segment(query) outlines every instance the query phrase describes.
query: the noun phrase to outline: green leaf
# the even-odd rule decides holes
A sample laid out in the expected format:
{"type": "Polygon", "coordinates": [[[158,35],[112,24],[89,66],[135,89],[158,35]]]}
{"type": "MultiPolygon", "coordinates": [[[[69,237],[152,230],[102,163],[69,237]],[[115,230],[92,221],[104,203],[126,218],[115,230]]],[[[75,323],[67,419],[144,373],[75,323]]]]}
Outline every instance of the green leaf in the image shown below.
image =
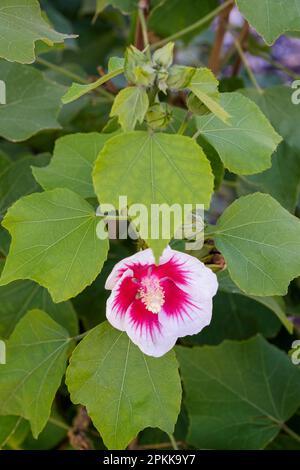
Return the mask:
{"type": "Polygon", "coordinates": [[[118,9],[122,12],[126,14],[129,14],[133,12],[137,7],[138,0],[97,0],[96,5],[96,14],[101,13],[101,11],[110,5],[118,9]]]}
{"type": "Polygon", "coordinates": [[[231,117],[228,123],[224,125],[222,121],[216,117],[210,115],[196,117],[197,126],[199,130],[200,135],[206,138],[210,144],[214,146],[218,152],[226,168],[233,172],[241,174],[250,174],[257,173],[271,167],[271,156],[279,143],[282,139],[274,130],[268,121],[255,104],[240,94],[240,93],[221,93],[221,104],[227,110],[231,117]]]}
{"type": "Polygon", "coordinates": [[[197,143],[201,146],[210,163],[214,176],[214,189],[215,191],[219,189],[222,183],[225,173],[225,169],[223,163],[214,147],[208,143],[205,139],[200,136],[197,139],[197,143]]]}
{"type": "Polygon", "coordinates": [[[272,158],[272,167],[269,169],[259,174],[241,177],[238,179],[238,191],[240,195],[244,195],[259,191],[267,193],[273,197],[284,207],[294,214],[297,204],[300,186],[300,156],[299,151],[290,147],[286,142],[282,142],[272,158]]]}
{"type": "Polygon", "coordinates": [[[145,355],[133,344],[125,333],[112,328],[106,321],[90,332],[77,347],[71,357],[70,365],[67,370],[67,383],[73,402],[85,405],[106,446],[110,449],[123,449],[143,429],[147,427],[157,427],[172,434],[180,408],[181,396],[181,388],[178,367],[173,351],[160,358],[153,358],[145,355]]]}
{"type": "MultiPolygon", "coordinates": [[[[218,5],[217,0],[156,0],[152,1],[150,5],[156,7],[151,10],[148,22],[148,28],[160,37],[165,37],[175,33],[191,25],[197,20],[202,18],[215,9],[218,5]]],[[[200,27],[182,38],[186,41],[188,41],[200,32],[202,28],[200,27]]],[[[208,22],[205,27],[210,23],[208,22]]]]}
{"type": "Polygon", "coordinates": [[[256,301],[243,295],[233,294],[219,291],[214,299],[213,314],[211,324],[200,333],[186,338],[184,342],[188,344],[219,344],[225,339],[239,340],[249,338],[255,334],[260,333],[267,337],[274,337],[280,330],[281,324],[268,308],[261,305],[256,301]]]}
{"type": "Polygon", "coordinates": [[[263,296],[280,295],[285,295],[290,281],[300,274],[300,221],[284,209],[280,204],[267,194],[255,193],[255,194],[243,197],[237,200],[227,208],[218,221],[217,225],[211,230],[217,247],[225,258],[231,278],[242,290],[251,295],[263,296]]]}
{"type": "Polygon", "coordinates": [[[101,240],[97,238],[96,233],[97,218],[92,207],[78,195],[67,189],[56,189],[42,193],[37,193],[23,198],[16,202],[8,211],[2,225],[10,232],[12,239],[10,250],[0,281],[0,285],[5,285],[15,280],[22,279],[32,279],[48,289],[55,302],[61,302],[75,296],[94,280],[101,269],[107,255],[108,247],[108,240],[101,240]]]}
{"type": "Polygon", "coordinates": [[[66,104],[76,100],[82,96],[97,88],[108,81],[117,76],[123,73],[123,67],[118,69],[114,70],[95,81],[89,84],[85,84],[73,83],[71,86],[62,98],[62,103],[66,104]]]}
{"type": "Polygon", "coordinates": [[[11,159],[5,153],[0,150],[0,178],[5,170],[6,172],[6,170],[11,163],[11,159]]]}
{"type": "MultiPolygon", "coordinates": [[[[163,133],[151,134],[141,131],[137,131],[116,136],[107,142],[99,155],[94,168],[93,179],[96,193],[100,202],[113,204],[117,208],[119,204],[119,196],[127,195],[129,205],[137,203],[144,204],[148,209],[148,214],[151,214],[151,204],[203,204],[208,208],[213,190],[213,177],[209,162],[202,150],[195,141],[188,137],[163,133]]],[[[164,238],[156,240],[148,235],[141,234],[153,249],[157,258],[169,240],[164,238]]]]}
{"type": "Polygon", "coordinates": [[[263,296],[252,296],[247,294],[240,289],[235,285],[231,279],[227,270],[218,273],[219,289],[224,292],[238,294],[246,296],[249,299],[259,303],[274,313],[278,318],[291,335],[293,331],[293,325],[286,315],[286,308],[285,303],[282,297],[274,296],[265,297],[263,296]]]}
{"type": "Polygon", "coordinates": [[[49,154],[42,154],[35,156],[31,155],[20,158],[15,161],[10,163],[3,172],[0,172],[0,218],[2,218],[9,206],[10,206],[21,197],[39,190],[39,186],[33,177],[31,169],[31,165],[42,166],[46,165],[49,161],[49,154]]]}
{"type": "Polygon", "coordinates": [[[133,255],[136,251],[135,247],[128,247],[126,241],[122,245],[119,240],[117,241],[111,241],[108,257],[100,273],[97,277],[94,282],[75,298],[73,299],[73,303],[80,319],[83,325],[86,330],[93,328],[106,319],[106,302],[111,292],[105,289],[106,280],[116,263],[119,262],[126,257],[133,255]]]}
{"type": "Polygon", "coordinates": [[[50,450],[55,449],[68,437],[68,433],[69,425],[58,412],[57,408],[54,401],[51,414],[49,419],[44,429],[39,435],[38,439],[35,439],[30,431],[26,436],[21,445],[22,449],[29,450],[50,450]]]}
{"type": "Polygon", "coordinates": [[[0,12],[0,57],[12,62],[31,63],[35,61],[35,42],[41,40],[50,46],[56,43],[61,43],[67,38],[77,37],[76,36],[59,33],[52,29],[42,16],[38,0],[2,0],[0,12]]]}
{"type": "Polygon", "coordinates": [[[267,447],[266,450],[271,450],[276,451],[283,450],[287,451],[288,450],[300,450],[300,443],[298,442],[293,438],[285,434],[282,433],[277,436],[275,440],[270,443],[267,447]]]}
{"type": "Polygon", "coordinates": [[[300,5],[298,0],[282,0],[278,1],[270,0],[248,0],[236,0],[236,2],[240,11],[250,23],[264,39],[266,43],[270,45],[274,43],[277,38],[282,34],[288,31],[300,31],[300,5]]]}
{"type": "Polygon", "coordinates": [[[61,97],[64,91],[64,87],[54,83],[45,78],[41,72],[32,67],[4,61],[0,61],[0,78],[6,82],[7,104],[0,106],[0,135],[6,139],[16,142],[25,140],[42,130],[51,129],[58,129],[61,127],[57,119],[61,104],[61,97]]]}
{"type": "Polygon", "coordinates": [[[289,87],[283,86],[276,86],[265,89],[262,93],[250,88],[240,91],[246,96],[255,102],[266,116],[269,120],[275,129],[287,142],[290,146],[299,150],[300,150],[300,138],[299,127],[300,123],[299,116],[299,107],[292,102],[292,94],[294,90],[289,87]]]}
{"type": "MultiPolygon", "coordinates": [[[[10,236],[8,232],[0,224],[0,253],[1,253],[5,256],[7,256],[9,250],[10,240],[10,236]]],[[[1,272],[1,263],[0,265],[0,274],[1,272]]]]}
{"type": "Polygon", "coordinates": [[[210,70],[205,68],[198,68],[193,75],[189,84],[188,87],[205,106],[214,114],[221,120],[226,123],[230,117],[230,113],[225,109],[224,110],[223,103],[219,104],[218,81],[210,70]]]}
{"type": "Polygon", "coordinates": [[[282,423],[289,419],[300,405],[300,370],[293,365],[287,355],[268,343],[262,337],[258,336],[247,341],[239,342],[226,341],[217,346],[209,346],[189,348],[178,347],[177,350],[185,392],[185,400],[190,420],[190,427],[187,441],[194,447],[204,449],[226,449],[251,450],[264,448],[280,431],[282,423]]]}
{"type": "Polygon", "coordinates": [[[110,115],[111,117],[118,116],[118,120],[124,131],[129,131],[134,130],[137,122],[142,124],[149,106],[149,102],[147,93],[145,89],[140,87],[128,87],[121,90],[116,97],[113,104],[110,115]]]}
{"type": "Polygon", "coordinates": [[[226,168],[233,172],[240,174],[251,174],[263,171],[271,166],[271,156],[282,139],[274,130],[266,118],[255,104],[237,92],[221,94],[221,104],[230,115],[230,119],[226,125],[219,119],[211,115],[197,116],[196,120],[200,135],[204,136],[210,144],[215,147],[226,168]]]}
{"type": "Polygon", "coordinates": [[[25,422],[22,417],[16,416],[0,416],[0,450],[8,443],[10,439],[13,439],[18,430],[22,425],[25,422]]]}
{"type": "Polygon", "coordinates": [[[85,198],[91,198],[95,196],[92,181],[92,170],[94,162],[105,142],[111,138],[110,134],[88,133],[84,134],[83,133],[72,134],[59,138],[56,142],[53,156],[49,165],[43,168],[33,168],[32,171],[35,178],[38,182],[45,190],[49,190],[57,188],[67,188],[79,194],[85,198]]]}
{"type": "Polygon", "coordinates": [[[0,286],[0,337],[4,338],[8,338],[21,318],[25,315],[27,311],[34,309],[40,309],[47,313],[50,317],[62,326],[69,332],[71,336],[75,336],[78,332],[78,322],[76,313],[70,301],[58,304],[54,304],[47,290],[31,281],[17,281],[5,286],[0,286]]]}
{"type": "Polygon", "coordinates": [[[44,427],[49,417],[53,400],[65,370],[68,352],[70,348],[70,339],[66,330],[55,322],[43,312],[39,310],[32,310],[24,317],[20,321],[7,343],[7,364],[0,367],[0,415],[19,415],[29,420],[34,437],[38,435],[44,427]]]}

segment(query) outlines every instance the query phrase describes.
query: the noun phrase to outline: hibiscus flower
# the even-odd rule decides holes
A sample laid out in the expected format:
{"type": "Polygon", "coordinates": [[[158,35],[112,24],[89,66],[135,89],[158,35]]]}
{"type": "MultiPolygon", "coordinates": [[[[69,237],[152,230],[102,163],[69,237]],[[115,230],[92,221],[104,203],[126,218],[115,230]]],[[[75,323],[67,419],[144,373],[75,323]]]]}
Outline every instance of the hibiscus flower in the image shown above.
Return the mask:
{"type": "Polygon", "coordinates": [[[106,315],[109,322],[116,328],[127,333],[131,340],[147,355],[158,357],[163,355],[175,345],[177,338],[198,333],[210,323],[212,315],[212,298],[216,293],[218,285],[216,275],[200,261],[194,257],[174,250],[169,247],[164,250],[159,265],[155,265],[152,249],[147,249],[125,259],[116,264],[106,282],[105,288],[113,291],[107,301],[106,315]]]}

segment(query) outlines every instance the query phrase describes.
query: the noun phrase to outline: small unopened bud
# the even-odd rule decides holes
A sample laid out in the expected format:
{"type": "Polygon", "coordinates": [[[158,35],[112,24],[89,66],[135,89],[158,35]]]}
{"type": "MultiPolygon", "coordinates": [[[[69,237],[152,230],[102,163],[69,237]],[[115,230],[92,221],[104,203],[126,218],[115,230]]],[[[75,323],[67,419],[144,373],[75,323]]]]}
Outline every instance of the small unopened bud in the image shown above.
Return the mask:
{"type": "Polygon", "coordinates": [[[159,67],[169,68],[171,65],[173,61],[173,55],[174,43],[170,42],[163,47],[155,51],[152,58],[153,62],[153,64],[158,66],[159,67]]]}
{"type": "Polygon", "coordinates": [[[167,127],[170,122],[172,115],[171,108],[165,103],[156,103],[150,107],[146,115],[146,120],[149,126],[153,129],[159,129],[157,128],[163,129],[167,127]]]}
{"type": "Polygon", "coordinates": [[[128,81],[134,84],[142,86],[150,86],[154,84],[155,78],[155,71],[150,61],[145,54],[133,46],[127,48],[125,55],[125,60],[124,73],[128,81]]]}
{"type": "Polygon", "coordinates": [[[167,84],[169,88],[178,89],[182,89],[186,88],[189,84],[195,72],[195,68],[189,67],[179,65],[175,65],[171,67],[170,68],[168,72],[169,74],[167,84]]]}

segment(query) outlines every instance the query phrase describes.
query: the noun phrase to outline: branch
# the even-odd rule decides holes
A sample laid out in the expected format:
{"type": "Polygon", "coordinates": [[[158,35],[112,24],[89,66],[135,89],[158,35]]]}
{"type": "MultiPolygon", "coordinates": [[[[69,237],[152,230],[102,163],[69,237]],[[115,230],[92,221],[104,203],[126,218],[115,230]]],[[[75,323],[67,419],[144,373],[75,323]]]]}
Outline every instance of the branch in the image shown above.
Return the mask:
{"type": "Polygon", "coordinates": [[[222,10],[219,16],[219,21],[215,39],[214,43],[209,60],[209,67],[215,75],[220,71],[220,57],[223,46],[224,38],[227,30],[227,26],[229,19],[230,13],[233,7],[233,3],[229,3],[226,8],[222,10]]]}
{"type": "Polygon", "coordinates": [[[188,34],[201,27],[205,25],[216,16],[231,4],[232,4],[233,0],[227,0],[226,2],[220,5],[214,10],[204,17],[197,21],[191,25],[169,36],[168,37],[157,42],[152,45],[151,48],[154,49],[161,47],[168,43],[168,42],[176,40],[187,34],[188,34]]]}
{"type": "Polygon", "coordinates": [[[150,7],[150,0],[139,0],[138,7],[138,16],[136,25],[135,42],[135,47],[140,50],[143,50],[148,44],[148,38],[146,24],[146,20],[149,13],[150,7]]]}
{"type": "MultiPolygon", "coordinates": [[[[240,44],[243,51],[246,51],[247,49],[248,44],[248,40],[250,29],[248,21],[245,20],[238,41],[240,44]]],[[[241,57],[239,56],[236,61],[234,65],[233,64],[232,75],[233,77],[238,75],[242,62],[241,57]]]]}

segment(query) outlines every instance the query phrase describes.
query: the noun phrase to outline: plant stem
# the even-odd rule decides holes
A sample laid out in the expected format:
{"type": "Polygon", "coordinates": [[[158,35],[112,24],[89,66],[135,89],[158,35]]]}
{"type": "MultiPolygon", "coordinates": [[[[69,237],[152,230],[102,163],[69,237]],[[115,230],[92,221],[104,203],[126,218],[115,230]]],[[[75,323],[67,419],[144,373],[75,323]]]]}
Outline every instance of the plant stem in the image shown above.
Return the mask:
{"type": "Polygon", "coordinates": [[[172,434],[168,434],[170,441],[174,450],[179,450],[178,447],[177,443],[173,435],[172,434]]]}
{"type": "Polygon", "coordinates": [[[300,79],[300,75],[294,72],[279,62],[273,59],[262,52],[258,52],[258,56],[265,60],[267,62],[271,65],[287,74],[288,75],[295,80],[300,79]]]}
{"type": "Polygon", "coordinates": [[[4,440],[5,441],[0,442],[0,450],[7,444],[10,439],[14,434],[19,426],[19,425],[23,418],[21,417],[20,416],[15,425],[9,434],[4,440]]]}
{"type": "Polygon", "coordinates": [[[200,134],[201,136],[202,129],[198,129],[194,134],[192,137],[192,139],[196,140],[199,136],[200,134]]]}
{"type": "Polygon", "coordinates": [[[223,45],[225,34],[227,30],[227,26],[230,14],[233,7],[233,3],[231,3],[220,13],[219,18],[219,22],[214,43],[209,60],[209,67],[215,75],[220,71],[220,57],[223,45]]]}
{"type": "Polygon", "coordinates": [[[151,59],[150,49],[148,36],[146,19],[145,14],[145,7],[144,2],[140,2],[138,7],[139,19],[142,33],[144,45],[144,48],[149,59],[151,59]]]}
{"type": "Polygon", "coordinates": [[[64,429],[68,431],[70,430],[70,426],[69,426],[65,423],[61,421],[51,417],[49,418],[49,422],[62,429],[64,429]]]}
{"type": "Polygon", "coordinates": [[[153,49],[164,46],[166,44],[170,41],[176,40],[187,34],[188,34],[199,28],[207,23],[221,12],[231,4],[233,0],[228,0],[222,4],[214,10],[196,22],[189,26],[171,35],[166,38],[155,43],[150,47],[153,49]]]}
{"type": "Polygon", "coordinates": [[[236,181],[227,180],[223,179],[222,184],[222,185],[227,186],[227,187],[236,189],[237,188],[238,182],[236,181]]]}
{"type": "MultiPolygon", "coordinates": [[[[248,21],[245,20],[239,37],[238,42],[241,46],[241,48],[244,52],[247,48],[248,38],[249,37],[250,29],[248,21]]],[[[239,55],[233,66],[232,73],[232,77],[234,77],[238,75],[242,63],[240,55],[239,55]]],[[[235,46],[234,49],[236,49],[235,46]]]]}
{"type": "Polygon", "coordinates": [[[291,437],[296,441],[300,443],[300,435],[299,435],[291,429],[284,423],[281,426],[281,427],[286,433],[287,434],[291,437]]]}
{"type": "Polygon", "coordinates": [[[185,116],[185,117],[182,122],[177,132],[178,135],[183,135],[187,127],[189,122],[192,117],[192,114],[188,111],[185,116]]]}
{"type": "Polygon", "coordinates": [[[237,51],[238,52],[243,63],[250,79],[254,86],[261,95],[263,92],[262,88],[260,86],[257,81],[255,76],[252,71],[250,67],[246,57],[238,40],[233,36],[234,43],[237,51]]]}
{"type": "MultiPolygon", "coordinates": [[[[77,82],[83,84],[90,84],[90,82],[79,75],[60,66],[46,60],[42,58],[38,57],[36,60],[36,62],[51,70],[52,70],[77,82]]],[[[103,88],[100,88],[95,90],[98,93],[105,97],[110,101],[114,101],[114,96],[103,88]]]]}
{"type": "Polygon", "coordinates": [[[74,340],[78,341],[85,337],[90,331],[91,330],[87,330],[87,331],[78,335],[71,337],[70,340],[74,340]]]}

